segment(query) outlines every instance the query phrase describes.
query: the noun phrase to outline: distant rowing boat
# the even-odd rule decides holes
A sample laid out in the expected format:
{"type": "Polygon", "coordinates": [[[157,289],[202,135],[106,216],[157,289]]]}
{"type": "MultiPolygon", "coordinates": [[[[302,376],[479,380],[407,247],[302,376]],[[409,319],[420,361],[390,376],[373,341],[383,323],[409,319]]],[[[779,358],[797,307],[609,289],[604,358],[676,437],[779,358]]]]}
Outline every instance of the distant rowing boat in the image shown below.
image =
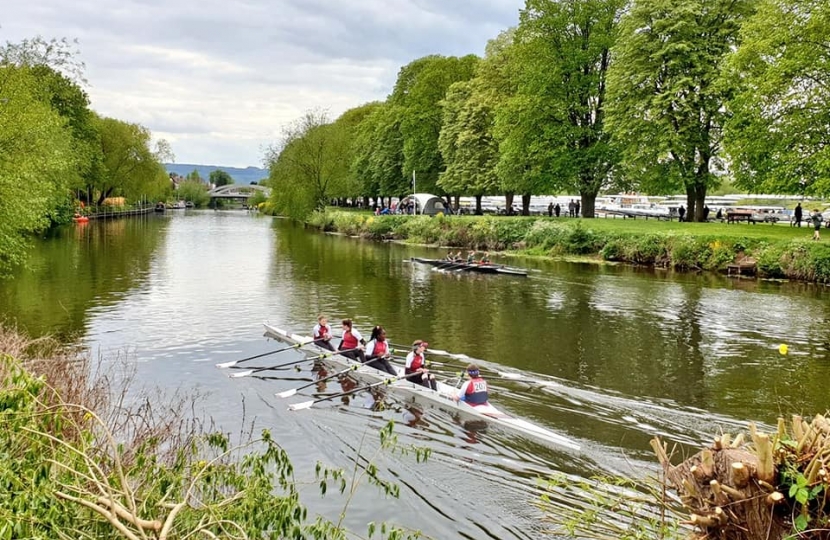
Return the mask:
{"type": "Polygon", "coordinates": [[[527,276],[527,271],[522,269],[489,263],[471,263],[450,261],[445,259],[430,259],[426,258],[412,257],[411,261],[430,265],[442,270],[463,272],[466,271],[478,273],[495,274],[502,274],[518,276],[527,276]]]}
{"type": "MultiPolygon", "coordinates": [[[[423,410],[435,408],[457,416],[464,422],[477,421],[493,424],[545,442],[579,451],[579,444],[568,438],[525,420],[511,416],[491,405],[473,406],[462,401],[456,402],[453,398],[456,392],[456,388],[439,381],[436,390],[432,390],[402,378],[384,386],[397,400],[407,404],[412,404],[423,410]]],[[[347,358],[338,354],[327,354],[322,361],[338,370],[358,366],[348,375],[365,384],[375,384],[392,378],[389,374],[347,358]]],[[[298,345],[300,350],[306,354],[316,356],[331,352],[312,343],[311,337],[292,334],[268,324],[264,324],[266,335],[292,345],[298,345]]],[[[403,377],[404,371],[402,367],[396,366],[399,375],[403,377]]]]}

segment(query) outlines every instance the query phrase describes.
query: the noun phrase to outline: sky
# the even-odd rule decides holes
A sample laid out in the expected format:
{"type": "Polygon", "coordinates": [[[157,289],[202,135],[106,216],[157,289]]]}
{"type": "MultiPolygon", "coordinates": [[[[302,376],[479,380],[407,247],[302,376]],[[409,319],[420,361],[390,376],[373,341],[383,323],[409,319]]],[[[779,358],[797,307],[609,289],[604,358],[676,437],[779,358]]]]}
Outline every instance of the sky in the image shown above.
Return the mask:
{"type": "Polygon", "coordinates": [[[401,66],[425,55],[482,55],[487,41],[517,23],[523,0],[75,0],[31,0],[5,3],[0,18],[0,42],[16,42],[33,37],[78,39],[79,56],[86,66],[87,90],[94,110],[103,115],[141,124],[171,144],[177,163],[234,166],[262,166],[266,147],[279,141],[285,127],[312,108],[326,110],[332,119],[351,108],[373,100],[384,100],[391,91],[401,66]]]}

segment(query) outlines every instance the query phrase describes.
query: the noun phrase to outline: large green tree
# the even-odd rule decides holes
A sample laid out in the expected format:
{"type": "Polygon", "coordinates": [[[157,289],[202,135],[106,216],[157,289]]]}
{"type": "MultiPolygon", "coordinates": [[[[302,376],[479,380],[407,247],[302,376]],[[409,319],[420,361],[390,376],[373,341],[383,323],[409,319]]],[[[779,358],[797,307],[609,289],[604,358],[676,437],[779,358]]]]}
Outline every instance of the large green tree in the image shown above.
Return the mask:
{"type": "Polygon", "coordinates": [[[89,192],[97,194],[96,204],[100,205],[107,197],[120,196],[135,200],[142,198],[156,198],[161,187],[167,185],[168,177],[163,168],[160,157],[151,148],[151,133],[141,125],[130,123],[107,117],[97,117],[97,123],[102,159],[101,169],[95,178],[96,182],[86,188],[89,192]]]}
{"type": "Polygon", "coordinates": [[[741,82],[740,91],[730,105],[734,115],[727,124],[726,140],[737,185],[752,191],[827,196],[830,192],[830,58],[830,4],[825,0],[760,0],[756,6],[757,10],[741,29],[741,45],[730,60],[727,76],[741,82]]]}
{"type": "Polygon", "coordinates": [[[54,211],[57,200],[67,197],[67,179],[77,165],[72,146],[73,139],[64,119],[41,96],[37,77],[32,68],[0,64],[0,274],[7,272],[11,266],[22,262],[27,244],[27,234],[46,228],[49,224],[49,215],[54,211]]]}
{"type": "Polygon", "coordinates": [[[300,219],[305,218],[311,211],[322,209],[334,195],[337,181],[342,177],[344,169],[348,168],[347,150],[348,143],[335,126],[329,122],[327,114],[321,111],[307,111],[302,117],[286,128],[282,141],[268,151],[266,158],[270,171],[268,183],[272,189],[272,198],[278,213],[300,219]]]}
{"type": "MultiPolygon", "coordinates": [[[[471,55],[459,58],[434,55],[415,60],[401,69],[393,91],[388,100],[391,105],[400,107],[400,135],[403,147],[403,166],[402,175],[407,178],[406,185],[410,185],[409,180],[414,170],[416,177],[416,189],[420,192],[431,192],[435,191],[439,174],[443,169],[443,164],[438,146],[438,141],[443,119],[441,103],[451,85],[457,82],[472,79],[478,57],[471,55]]],[[[411,189],[406,189],[393,194],[402,195],[409,193],[411,189]]]]}
{"type": "Polygon", "coordinates": [[[750,11],[752,2],[745,0],[635,0],[622,20],[620,37],[614,49],[614,60],[609,76],[609,126],[622,150],[627,174],[636,177],[648,192],[669,192],[684,188],[687,195],[688,215],[698,221],[703,219],[705,197],[708,189],[718,182],[718,174],[725,172],[723,145],[723,127],[727,117],[727,103],[733,92],[733,82],[720,76],[726,54],[737,46],[740,26],[750,11]]]}
{"type": "Polygon", "coordinates": [[[517,85],[516,93],[498,115],[501,156],[501,177],[524,196],[524,209],[526,213],[530,194],[547,193],[563,190],[581,193],[582,213],[585,217],[594,217],[595,199],[601,187],[608,182],[616,161],[605,126],[606,78],[610,63],[610,50],[616,40],[618,19],[626,2],[622,0],[527,0],[517,31],[513,70],[517,85]]]}
{"type": "Polygon", "coordinates": [[[338,161],[339,168],[333,172],[334,177],[332,192],[333,196],[340,198],[367,197],[377,193],[371,191],[367,177],[357,171],[354,165],[359,156],[363,158],[365,154],[362,150],[360,140],[363,125],[371,115],[383,105],[379,102],[371,102],[345,111],[334,123],[333,128],[336,133],[332,134],[343,139],[344,155],[338,161]]]}
{"type": "Polygon", "coordinates": [[[363,181],[365,196],[386,197],[397,196],[409,193],[410,182],[404,173],[403,137],[400,130],[403,107],[385,102],[373,110],[360,124],[356,131],[355,147],[351,167],[352,173],[363,181]]]}
{"type": "Polygon", "coordinates": [[[481,214],[481,196],[498,193],[503,187],[497,171],[500,155],[494,127],[497,109],[505,103],[507,99],[515,93],[515,87],[511,82],[506,68],[509,61],[508,52],[513,43],[514,29],[509,29],[488,42],[484,59],[477,64],[475,77],[469,81],[462,81],[451,85],[443,102],[443,121],[438,145],[446,168],[441,174],[437,185],[447,193],[459,195],[473,195],[476,199],[476,213],[481,214]]]}

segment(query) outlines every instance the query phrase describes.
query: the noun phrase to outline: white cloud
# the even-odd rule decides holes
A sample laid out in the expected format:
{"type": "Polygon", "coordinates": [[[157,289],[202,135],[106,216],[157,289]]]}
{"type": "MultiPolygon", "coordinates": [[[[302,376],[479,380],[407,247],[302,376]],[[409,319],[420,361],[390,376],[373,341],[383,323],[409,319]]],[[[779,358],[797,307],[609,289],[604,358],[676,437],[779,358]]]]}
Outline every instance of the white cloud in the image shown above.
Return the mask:
{"type": "Polygon", "coordinates": [[[276,141],[283,127],[311,108],[328,109],[333,117],[366,101],[383,100],[391,90],[400,66],[427,54],[462,55],[471,53],[482,54],[487,40],[516,23],[523,0],[273,0],[178,0],[170,3],[159,0],[77,0],[70,4],[62,0],[39,0],[35,2],[16,2],[4,7],[0,39],[13,42],[33,36],[78,38],[86,70],[92,107],[103,114],[147,126],[156,136],[170,140],[178,161],[233,166],[260,165],[264,147],[276,141]]]}

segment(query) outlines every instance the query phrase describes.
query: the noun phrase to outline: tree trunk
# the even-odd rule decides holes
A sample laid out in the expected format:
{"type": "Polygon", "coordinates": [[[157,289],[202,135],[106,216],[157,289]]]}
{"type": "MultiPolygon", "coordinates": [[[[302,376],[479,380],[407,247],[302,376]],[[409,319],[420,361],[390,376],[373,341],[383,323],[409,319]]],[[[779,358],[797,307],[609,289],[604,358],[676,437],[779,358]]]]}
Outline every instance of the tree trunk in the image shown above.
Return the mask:
{"type": "Polygon", "coordinates": [[[481,203],[482,201],[482,195],[476,195],[475,198],[475,215],[483,215],[481,203]]]}
{"type": "Polygon", "coordinates": [[[455,214],[458,214],[458,212],[460,208],[460,195],[456,194],[454,197],[454,203],[452,206],[452,210],[453,208],[455,214]]]}
{"type": "Polygon", "coordinates": [[[704,222],[704,210],[707,187],[705,183],[696,185],[695,194],[695,206],[694,221],[699,222],[704,222]]]}
{"type": "Polygon", "coordinates": [[[506,192],[505,195],[505,202],[506,206],[505,210],[507,216],[513,215],[512,206],[513,206],[514,192],[506,192]]]}
{"type": "Polygon", "coordinates": [[[363,205],[364,209],[369,208],[370,208],[370,199],[368,196],[364,196],[362,197],[363,205]]]}
{"type": "Polygon", "coordinates": [[[694,185],[686,184],[686,204],[685,221],[693,221],[695,214],[694,210],[695,206],[695,190],[694,185]]]}
{"type": "Polygon", "coordinates": [[[530,216],[530,208],[531,194],[522,194],[522,209],[521,214],[524,216],[530,216]]]}
{"type": "Polygon", "coordinates": [[[580,210],[582,218],[595,218],[595,204],[597,193],[581,193],[581,206],[580,210]]]}

